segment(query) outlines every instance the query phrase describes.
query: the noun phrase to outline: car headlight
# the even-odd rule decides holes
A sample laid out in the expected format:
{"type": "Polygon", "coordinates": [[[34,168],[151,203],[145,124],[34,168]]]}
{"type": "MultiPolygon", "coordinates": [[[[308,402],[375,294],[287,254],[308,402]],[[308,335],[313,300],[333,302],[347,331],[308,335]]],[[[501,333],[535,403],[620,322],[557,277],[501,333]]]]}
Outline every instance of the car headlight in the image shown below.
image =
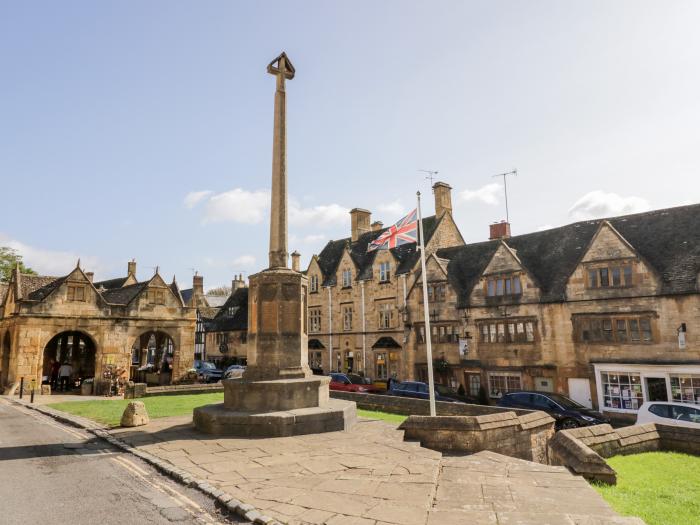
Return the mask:
{"type": "Polygon", "coordinates": [[[597,422],[598,420],[597,418],[585,415],[581,415],[582,419],[589,422],[597,422]]]}

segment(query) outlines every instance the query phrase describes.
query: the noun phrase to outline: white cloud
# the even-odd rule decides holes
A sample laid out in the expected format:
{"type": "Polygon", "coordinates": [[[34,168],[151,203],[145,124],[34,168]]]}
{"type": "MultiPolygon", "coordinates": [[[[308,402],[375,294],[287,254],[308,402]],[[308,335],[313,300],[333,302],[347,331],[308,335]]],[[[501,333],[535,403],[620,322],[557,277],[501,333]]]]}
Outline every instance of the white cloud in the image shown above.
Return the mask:
{"type": "Polygon", "coordinates": [[[634,196],[624,197],[612,192],[608,193],[600,190],[596,190],[586,194],[577,201],[569,210],[569,215],[576,220],[583,220],[607,217],[647,211],[651,209],[649,202],[642,198],[634,196]]]}
{"type": "Polygon", "coordinates": [[[184,205],[189,209],[194,207],[201,201],[213,193],[207,189],[203,191],[197,191],[191,192],[186,195],[184,199],[184,205]]]}
{"type": "Polygon", "coordinates": [[[232,261],[234,267],[253,267],[256,262],[255,256],[251,255],[241,255],[232,261]]]}
{"type": "Polygon", "coordinates": [[[248,224],[256,224],[262,222],[265,217],[269,208],[270,195],[268,190],[249,191],[238,188],[229,191],[209,196],[204,205],[204,216],[202,220],[203,224],[222,222],[234,222],[248,224]]]}
{"type": "Polygon", "coordinates": [[[499,203],[499,196],[502,190],[502,185],[495,183],[490,183],[476,190],[465,190],[459,193],[458,195],[460,199],[465,202],[479,201],[487,204],[494,205],[499,203]]]}
{"type": "Polygon", "coordinates": [[[35,247],[28,245],[0,234],[0,245],[12,248],[21,256],[24,264],[40,274],[46,275],[61,276],[68,274],[75,266],[79,257],[81,260],[81,268],[85,271],[91,271],[99,274],[107,270],[106,266],[95,256],[86,256],[74,252],[49,250],[35,247]]]}
{"type": "Polygon", "coordinates": [[[307,244],[311,244],[320,242],[327,238],[326,237],[326,236],[322,234],[310,234],[305,236],[302,240],[303,243],[307,244]]]}
{"type": "Polygon", "coordinates": [[[297,202],[290,200],[289,207],[289,224],[298,227],[313,226],[322,228],[342,224],[349,224],[349,209],[343,207],[337,204],[319,205],[305,208],[300,206],[297,202]]]}
{"type": "Polygon", "coordinates": [[[402,203],[398,200],[392,202],[384,204],[378,206],[379,211],[386,213],[393,217],[394,216],[398,217],[406,214],[407,210],[402,203]]]}

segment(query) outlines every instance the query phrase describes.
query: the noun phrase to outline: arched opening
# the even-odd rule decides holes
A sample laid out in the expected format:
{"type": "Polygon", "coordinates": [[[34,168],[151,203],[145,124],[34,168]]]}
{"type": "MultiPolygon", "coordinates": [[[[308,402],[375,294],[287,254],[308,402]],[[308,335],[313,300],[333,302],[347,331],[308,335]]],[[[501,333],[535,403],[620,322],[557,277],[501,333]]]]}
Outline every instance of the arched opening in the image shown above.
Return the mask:
{"type": "Polygon", "coordinates": [[[167,385],[171,383],[172,377],[172,369],[175,347],[174,342],[170,336],[164,332],[158,331],[148,331],[138,337],[132,347],[132,368],[130,376],[132,380],[150,385],[167,385]]]}
{"type": "Polygon", "coordinates": [[[308,358],[309,366],[315,375],[323,375],[323,352],[325,347],[320,340],[313,338],[308,340],[308,358]]]}
{"type": "Polygon", "coordinates": [[[96,347],[91,337],[80,331],[66,331],[58,334],[51,339],[44,348],[42,371],[42,384],[51,384],[52,392],[72,392],[88,379],[95,379],[95,361],[96,347]]]}
{"type": "Polygon", "coordinates": [[[398,377],[399,361],[400,352],[402,347],[391,337],[385,336],[379,338],[372,347],[374,354],[373,372],[377,380],[386,380],[390,378],[396,379],[398,377]]]}
{"type": "Polygon", "coordinates": [[[2,339],[2,345],[0,348],[0,387],[7,385],[9,377],[9,368],[11,347],[9,330],[2,339]]]}

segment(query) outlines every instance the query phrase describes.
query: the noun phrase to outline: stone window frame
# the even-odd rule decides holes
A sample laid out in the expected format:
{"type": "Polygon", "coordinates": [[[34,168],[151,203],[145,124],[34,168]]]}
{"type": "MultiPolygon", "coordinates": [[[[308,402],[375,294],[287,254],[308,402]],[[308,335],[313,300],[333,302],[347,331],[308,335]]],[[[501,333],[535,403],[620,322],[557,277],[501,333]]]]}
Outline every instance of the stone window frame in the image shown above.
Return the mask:
{"type": "Polygon", "coordinates": [[[148,290],[146,295],[148,303],[152,305],[165,305],[165,290],[161,289],[156,289],[152,288],[148,290]]]}
{"type": "Polygon", "coordinates": [[[479,338],[479,343],[488,345],[495,344],[533,344],[539,342],[539,335],[537,319],[533,317],[523,317],[521,318],[497,319],[482,319],[476,321],[479,338]]]}
{"type": "Polygon", "coordinates": [[[86,302],[86,285],[77,285],[69,284],[67,287],[67,300],[73,302],[86,302]]]}
{"type": "Polygon", "coordinates": [[[343,323],[343,331],[352,331],[353,315],[353,307],[352,303],[347,303],[345,304],[341,304],[341,308],[343,323]]]}
{"type": "Polygon", "coordinates": [[[613,344],[618,345],[649,345],[657,343],[657,336],[654,324],[655,313],[647,312],[638,313],[604,314],[577,314],[572,317],[574,339],[576,343],[599,345],[613,344]],[[599,337],[590,338],[598,333],[599,337]]]}
{"type": "Polygon", "coordinates": [[[378,323],[378,330],[388,330],[393,328],[394,312],[394,305],[390,302],[377,303],[378,323]]]}
{"type": "Polygon", "coordinates": [[[352,287],[352,271],[350,268],[346,268],[342,270],[341,277],[342,288],[346,289],[352,287]]]}
{"type": "Polygon", "coordinates": [[[487,380],[489,397],[494,398],[501,398],[506,393],[522,390],[522,373],[514,371],[496,371],[492,372],[487,372],[487,380]],[[497,386],[492,380],[497,378],[499,378],[497,386]],[[499,380],[503,377],[503,381],[499,380]],[[499,388],[494,388],[496,386],[499,388]]]}
{"type": "Polygon", "coordinates": [[[391,281],[391,262],[389,261],[379,262],[379,283],[387,283],[391,281]]]}
{"type": "Polygon", "coordinates": [[[440,282],[436,283],[428,283],[427,287],[428,289],[428,303],[445,302],[447,299],[447,282],[440,282]]]}
{"type": "Polygon", "coordinates": [[[585,285],[586,289],[593,290],[618,289],[629,288],[634,286],[633,260],[627,259],[611,261],[586,263],[584,267],[585,285]],[[615,280],[619,281],[615,285],[615,280]],[[617,273],[617,279],[614,277],[617,273]]]}
{"type": "Polygon", "coordinates": [[[498,274],[490,275],[484,279],[484,295],[489,298],[498,297],[518,297],[522,296],[523,290],[523,285],[521,277],[522,272],[510,272],[498,274]]]}
{"type": "Polygon", "coordinates": [[[309,327],[309,333],[317,333],[321,331],[322,321],[322,307],[319,306],[315,307],[308,307],[309,327]]]}
{"type": "Polygon", "coordinates": [[[309,293],[318,293],[318,275],[314,274],[312,274],[309,279],[309,293]]]}
{"type": "MultiPolygon", "coordinates": [[[[431,323],[431,344],[437,344],[446,343],[450,344],[459,343],[460,335],[460,325],[457,323],[431,323]]],[[[417,345],[418,344],[425,344],[425,324],[420,324],[415,327],[417,345]]]]}

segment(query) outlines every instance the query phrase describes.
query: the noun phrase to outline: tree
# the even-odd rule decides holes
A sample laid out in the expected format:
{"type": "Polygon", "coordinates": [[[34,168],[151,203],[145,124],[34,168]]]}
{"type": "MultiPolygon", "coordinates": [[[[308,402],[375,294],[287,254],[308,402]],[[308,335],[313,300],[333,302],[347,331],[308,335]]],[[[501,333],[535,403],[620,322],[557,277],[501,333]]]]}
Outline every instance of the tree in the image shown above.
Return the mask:
{"type": "Polygon", "coordinates": [[[222,296],[226,297],[230,295],[232,291],[230,287],[226,286],[221,286],[219,287],[210,289],[207,293],[206,295],[215,296],[222,296]]]}
{"type": "Polygon", "coordinates": [[[0,246],[0,282],[5,282],[9,281],[13,270],[14,270],[19,263],[20,272],[27,274],[37,274],[34,270],[25,266],[22,261],[22,256],[17,253],[17,251],[9,247],[4,247],[0,246]]]}

